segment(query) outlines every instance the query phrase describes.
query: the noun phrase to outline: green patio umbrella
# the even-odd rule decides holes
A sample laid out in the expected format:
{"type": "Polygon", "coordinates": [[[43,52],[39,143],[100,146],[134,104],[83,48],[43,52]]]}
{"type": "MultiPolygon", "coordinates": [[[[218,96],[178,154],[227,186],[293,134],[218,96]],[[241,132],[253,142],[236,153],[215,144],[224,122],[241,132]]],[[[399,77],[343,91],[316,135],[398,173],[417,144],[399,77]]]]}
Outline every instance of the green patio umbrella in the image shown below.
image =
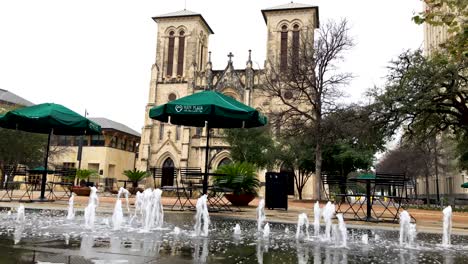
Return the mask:
{"type": "Polygon", "coordinates": [[[203,193],[207,193],[208,169],[208,159],[210,131],[211,128],[249,128],[263,126],[267,124],[267,118],[257,110],[221,93],[214,91],[204,91],[189,95],[162,105],[151,108],[149,112],[149,117],[159,121],[179,125],[198,127],[203,127],[207,126],[207,137],[205,159],[205,173],[203,181],[203,193]]]}
{"type": "MultiPolygon", "coordinates": [[[[97,135],[101,134],[101,127],[97,124],[73,111],[61,105],[52,103],[41,104],[17,109],[8,112],[1,116],[0,117],[0,127],[11,129],[15,129],[35,133],[48,134],[48,139],[46,153],[44,161],[44,168],[48,168],[47,164],[49,152],[50,140],[52,134],[59,135],[97,135]]],[[[45,201],[45,193],[46,177],[47,171],[43,170],[41,186],[41,194],[40,199],[45,201]]]]}
{"type": "Polygon", "coordinates": [[[464,188],[468,188],[468,182],[466,182],[462,184],[461,187],[464,188]]]}
{"type": "Polygon", "coordinates": [[[366,174],[361,174],[355,177],[354,179],[357,180],[374,180],[376,179],[376,175],[371,173],[364,173],[366,174]]]}

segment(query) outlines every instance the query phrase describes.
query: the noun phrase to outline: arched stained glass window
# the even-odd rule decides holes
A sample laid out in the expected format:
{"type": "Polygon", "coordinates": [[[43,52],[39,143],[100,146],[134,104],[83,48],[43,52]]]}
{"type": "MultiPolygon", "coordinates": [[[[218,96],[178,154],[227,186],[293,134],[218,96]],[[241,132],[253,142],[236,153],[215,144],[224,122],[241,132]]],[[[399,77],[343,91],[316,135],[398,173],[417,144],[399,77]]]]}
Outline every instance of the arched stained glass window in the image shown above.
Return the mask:
{"type": "Polygon", "coordinates": [[[177,75],[179,76],[183,76],[184,62],[184,58],[185,40],[185,33],[184,31],[180,31],[179,36],[178,58],[177,65],[177,75]]]}
{"type": "Polygon", "coordinates": [[[172,30],[169,34],[168,53],[167,68],[166,75],[171,76],[172,76],[173,72],[174,54],[174,46],[175,42],[174,33],[172,30]]]}
{"type": "Polygon", "coordinates": [[[283,25],[281,29],[281,33],[280,52],[280,69],[281,71],[285,71],[287,68],[287,57],[288,35],[288,29],[286,25],[283,25]]]}

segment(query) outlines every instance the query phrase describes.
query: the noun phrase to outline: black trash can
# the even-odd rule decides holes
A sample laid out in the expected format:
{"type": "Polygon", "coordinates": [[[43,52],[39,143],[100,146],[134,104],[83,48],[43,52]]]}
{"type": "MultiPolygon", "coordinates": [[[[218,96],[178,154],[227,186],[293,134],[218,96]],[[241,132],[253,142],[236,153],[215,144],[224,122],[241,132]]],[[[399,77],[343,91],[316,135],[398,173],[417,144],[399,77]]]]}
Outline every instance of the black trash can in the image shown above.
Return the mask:
{"type": "Polygon", "coordinates": [[[288,206],[288,175],[284,173],[271,172],[267,172],[265,176],[265,207],[269,209],[282,208],[287,210],[288,206]]]}

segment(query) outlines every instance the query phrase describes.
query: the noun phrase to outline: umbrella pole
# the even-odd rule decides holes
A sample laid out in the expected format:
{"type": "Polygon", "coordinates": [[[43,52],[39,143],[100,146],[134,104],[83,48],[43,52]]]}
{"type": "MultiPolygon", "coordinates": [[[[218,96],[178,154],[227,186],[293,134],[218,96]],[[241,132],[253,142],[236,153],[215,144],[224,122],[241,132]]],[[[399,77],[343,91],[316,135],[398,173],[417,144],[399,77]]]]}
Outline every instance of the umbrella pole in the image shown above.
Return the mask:
{"type": "Polygon", "coordinates": [[[203,182],[203,194],[207,194],[208,184],[208,171],[209,167],[208,160],[209,148],[210,130],[209,124],[207,121],[207,139],[206,144],[205,163],[205,172],[203,182]]]}
{"type": "Polygon", "coordinates": [[[48,139],[47,144],[46,153],[44,161],[44,170],[42,175],[41,188],[41,192],[39,200],[46,200],[45,195],[46,183],[47,179],[48,165],[48,160],[49,152],[50,142],[52,131],[53,130],[51,130],[48,135],[48,139]]]}

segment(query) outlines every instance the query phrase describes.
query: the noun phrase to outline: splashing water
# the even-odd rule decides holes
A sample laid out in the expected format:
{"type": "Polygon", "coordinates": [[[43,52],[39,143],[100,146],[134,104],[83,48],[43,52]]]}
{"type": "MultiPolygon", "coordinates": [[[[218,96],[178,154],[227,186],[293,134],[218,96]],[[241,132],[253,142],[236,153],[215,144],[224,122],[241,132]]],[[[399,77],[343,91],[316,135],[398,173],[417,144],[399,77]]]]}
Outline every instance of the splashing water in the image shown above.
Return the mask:
{"type": "Polygon", "coordinates": [[[69,199],[68,206],[67,220],[73,220],[75,216],[74,205],[74,199],[75,195],[73,192],[69,199]]]}
{"type": "Polygon", "coordinates": [[[451,242],[452,221],[452,210],[451,206],[447,206],[443,211],[443,230],[442,245],[448,247],[446,246],[450,246],[451,242]]]}
{"type": "Polygon", "coordinates": [[[85,221],[85,226],[88,228],[92,228],[94,227],[95,217],[95,211],[98,204],[97,188],[93,186],[94,187],[90,187],[91,190],[89,198],[88,205],[85,209],[84,215],[85,221]]]}
{"type": "Polygon", "coordinates": [[[237,225],[233,228],[234,230],[234,235],[236,236],[240,236],[241,234],[241,229],[239,224],[235,224],[237,225]]]}
{"type": "Polygon", "coordinates": [[[120,198],[122,194],[124,195],[126,200],[126,204],[127,212],[131,211],[130,210],[129,203],[129,194],[130,194],[128,190],[122,187],[120,187],[117,195],[117,199],[121,199],[120,198]]]}
{"type": "Polygon", "coordinates": [[[314,206],[314,221],[313,226],[314,224],[314,236],[317,237],[319,236],[320,230],[320,221],[321,211],[320,206],[318,201],[317,201],[314,206]]]}
{"type": "Polygon", "coordinates": [[[181,229],[178,227],[174,227],[173,234],[177,236],[178,235],[181,233],[181,229]]]}
{"type": "Polygon", "coordinates": [[[123,217],[124,219],[122,208],[122,202],[120,198],[119,197],[116,201],[112,217],[113,230],[120,230],[121,226],[123,222],[123,217]]]}
{"type": "Polygon", "coordinates": [[[25,221],[25,208],[23,204],[20,204],[18,208],[17,209],[17,213],[16,222],[19,223],[24,223],[25,221]]]}
{"type": "Polygon", "coordinates": [[[266,240],[268,240],[270,235],[270,228],[269,223],[266,223],[263,230],[263,238],[266,240]]]}
{"type": "Polygon", "coordinates": [[[262,198],[259,202],[256,212],[257,214],[257,228],[258,232],[262,232],[263,228],[263,223],[265,222],[266,218],[264,210],[265,204],[264,198],[263,200],[262,198]]]}
{"type": "Polygon", "coordinates": [[[331,233],[332,219],[335,213],[335,208],[333,204],[332,204],[329,200],[323,209],[322,216],[325,223],[325,239],[326,241],[330,241],[331,239],[331,233]]]}
{"type": "Polygon", "coordinates": [[[64,235],[63,233],[65,241],[65,245],[69,245],[69,243],[70,235],[65,233],[64,235]]]}
{"type": "Polygon", "coordinates": [[[204,194],[197,201],[196,206],[195,225],[194,227],[196,236],[208,236],[209,217],[207,205],[207,196],[208,195],[204,194]]]}
{"type": "MultiPolygon", "coordinates": [[[[164,220],[164,213],[161,198],[162,191],[159,189],[152,190],[149,188],[145,190],[140,198],[140,201],[137,201],[136,206],[141,206],[140,210],[142,213],[143,221],[143,229],[148,232],[153,228],[162,228],[164,220]],[[140,203],[140,205],[137,204],[140,203]]],[[[136,208],[135,215],[137,212],[136,208]]]]}
{"type": "Polygon", "coordinates": [[[15,230],[13,235],[14,239],[14,243],[15,245],[19,243],[23,235],[23,233],[25,222],[25,209],[23,204],[20,204],[18,208],[17,209],[17,214],[16,221],[17,225],[15,226],[15,230]]]}
{"type": "Polygon", "coordinates": [[[416,226],[415,224],[411,224],[411,219],[409,213],[405,210],[403,210],[400,214],[400,234],[399,238],[400,246],[404,247],[402,246],[412,247],[414,240],[416,236],[416,226]]]}
{"type": "Polygon", "coordinates": [[[367,245],[368,245],[368,234],[363,234],[361,238],[361,240],[362,244],[367,245]]]}
{"type": "Polygon", "coordinates": [[[306,213],[301,213],[303,214],[299,214],[298,219],[296,233],[296,239],[308,239],[309,237],[309,230],[308,232],[309,226],[309,222],[306,213]]]}
{"type": "Polygon", "coordinates": [[[346,225],[343,218],[343,214],[337,214],[336,216],[338,219],[338,232],[337,234],[339,238],[339,240],[337,240],[339,243],[338,247],[339,246],[343,247],[347,247],[347,230],[346,225]]]}

